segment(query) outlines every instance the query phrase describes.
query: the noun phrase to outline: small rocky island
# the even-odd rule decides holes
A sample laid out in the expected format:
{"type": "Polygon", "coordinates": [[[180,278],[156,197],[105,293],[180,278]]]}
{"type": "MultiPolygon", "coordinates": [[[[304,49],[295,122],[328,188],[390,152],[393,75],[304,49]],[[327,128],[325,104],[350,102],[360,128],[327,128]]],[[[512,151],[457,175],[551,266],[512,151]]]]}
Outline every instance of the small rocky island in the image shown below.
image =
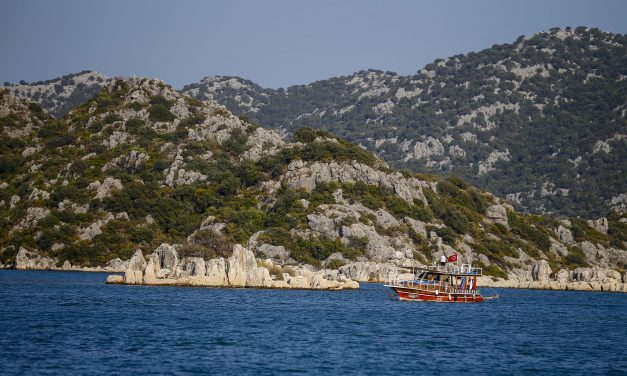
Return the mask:
{"type": "Polygon", "coordinates": [[[165,285],[188,286],[266,288],[283,289],[309,289],[324,290],[359,289],[359,283],[348,278],[334,270],[313,271],[305,267],[279,266],[270,260],[258,261],[251,251],[238,244],[233,247],[233,254],[228,258],[219,258],[207,260],[200,257],[188,257],[180,258],[175,246],[163,243],[152,254],[145,258],[140,249],[133,255],[123,276],[119,275],[110,275],[107,279],[107,283],[116,283],[134,285],[165,285]]]}

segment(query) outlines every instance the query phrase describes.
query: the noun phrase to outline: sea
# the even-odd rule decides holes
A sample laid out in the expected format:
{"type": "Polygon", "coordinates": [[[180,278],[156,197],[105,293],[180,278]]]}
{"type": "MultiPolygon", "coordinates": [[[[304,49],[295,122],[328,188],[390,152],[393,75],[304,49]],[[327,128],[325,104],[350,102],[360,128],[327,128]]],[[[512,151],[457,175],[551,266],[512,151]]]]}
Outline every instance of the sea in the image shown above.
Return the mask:
{"type": "Polygon", "coordinates": [[[9,375],[58,374],[122,374],[145,375],[161,374],[262,375],[285,374],[346,375],[524,375],[528,374],[585,375],[627,375],[627,294],[586,292],[501,289],[485,290],[484,294],[499,293],[500,300],[465,304],[402,302],[391,299],[389,290],[380,284],[363,284],[361,289],[353,291],[305,291],[216,288],[194,288],[105,285],[106,274],[97,273],[0,270],[0,373],[9,375]]]}

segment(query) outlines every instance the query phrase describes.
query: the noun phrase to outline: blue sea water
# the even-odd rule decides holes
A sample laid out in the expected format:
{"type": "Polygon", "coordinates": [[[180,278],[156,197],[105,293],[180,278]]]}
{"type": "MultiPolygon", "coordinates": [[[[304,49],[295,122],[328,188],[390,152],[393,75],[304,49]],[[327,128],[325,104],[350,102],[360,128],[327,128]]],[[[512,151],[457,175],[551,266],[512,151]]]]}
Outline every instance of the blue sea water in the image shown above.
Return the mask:
{"type": "Polygon", "coordinates": [[[290,373],[323,374],[627,374],[627,298],[626,294],[519,290],[498,290],[502,299],[478,304],[456,304],[400,302],[390,299],[388,290],[379,284],[363,284],[359,291],[295,291],[127,286],[103,284],[107,275],[96,273],[22,271],[0,270],[0,374],[281,374],[290,373]]]}

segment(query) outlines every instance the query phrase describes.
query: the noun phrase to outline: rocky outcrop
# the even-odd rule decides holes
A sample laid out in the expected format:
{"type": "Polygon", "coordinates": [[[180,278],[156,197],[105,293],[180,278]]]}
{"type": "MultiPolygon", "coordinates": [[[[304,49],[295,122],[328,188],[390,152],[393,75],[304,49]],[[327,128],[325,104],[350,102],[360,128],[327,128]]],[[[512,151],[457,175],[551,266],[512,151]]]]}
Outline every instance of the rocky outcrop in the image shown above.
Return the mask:
{"type": "Polygon", "coordinates": [[[263,156],[276,154],[280,149],[284,147],[285,143],[278,132],[258,127],[249,137],[246,145],[248,149],[244,152],[244,158],[254,161],[260,160],[263,156]]]}
{"type": "Polygon", "coordinates": [[[486,218],[495,223],[499,223],[509,229],[508,217],[507,216],[507,211],[505,207],[499,204],[495,204],[487,208],[486,213],[486,218]]]}
{"type": "Polygon", "coordinates": [[[29,250],[21,246],[15,258],[15,263],[2,266],[5,268],[14,268],[20,270],[44,270],[67,271],[102,272],[123,272],[128,269],[129,262],[118,258],[108,261],[104,267],[99,266],[95,267],[84,267],[72,265],[67,259],[62,264],[58,259],[43,255],[41,255],[37,250],[29,250]]]}
{"type": "Polygon", "coordinates": [[[114,159],[107,163],[102,167],[102,171],[106,171],[116,166],[132,173],[139,171],[141,167],[147,163],[150,158],[148,155],[142,152],[134,150],[131,150],[127,155],[123,155],[114,159]]]}
{"type": "Polygon", "coordinates": [[[557,232],[556,232],[558,236],[560,241],[566,244],[572,244],[574,241],[574,239],[571,231],[563,226],[559,225],[561,226],[558,226],[557,232]]]}
{"type": "Polygon", "coordinates": [[[142,284],[144,280],[143,277],[143,272],[146,265],[146,261],[142,254],[141,250],[137,250],[130,260],[129,265],[124,275],[124,283],[129,284],[142,284]]]}
{"type": "Polygon", "coordinates": [[[36,252],[27,250],[26,248],[21,247],[18,252],[15,259],[15,268],[20,270],[33,269],[42,270],[46,270],[56,268],[57,259],[55,259],[40,255],[36,252]]]}
{"type": "Polygon", "coordinates": [[[120,180],[116,178],[108,177],[101,183],[97,180],[91,183],[88,187],[96,191],[95,199],[102,199],[110,196],[113,190],[122,190],[123,186],[120,180]]]}
{"type": "Polygon", "coordinates": [[[389,275],[395,271],[396,266],[388,263],[364,262],[354,262],[340,267],[339,271],[349,278],[361,282],[385,282],[389,275]]]}
{"type": "Polygon", "coordinates": [[[175,246],[162,244],[146,259],[139,249],[129,261],[128,267],[122,279],[115,277],[108,279],[108,283],[191,286],[226,287],[274,288],[301,289],[358,289],[360,284],[342,275],[318,271],[314,272],[304,268],[294,267],[290,269],[290,273],[286,273],[280,266],[275,266],[269,259],[260,264],[255,257],[253,252],[238,244],[234,246],[232,255],[227,259],[222,258],[207,260],[197,257],[188,257],[180,258],[175,246]],[[272,275],[271,270],[277,273],[277,269],[282,272],[272,275]]]}
{"type": "Polygon", "coordinates": [[[341,163],[334,162],[328,163],[320,162],[306,163],[300,160],[293,160],[288,167],[288,171],[284,177],[289,187],[296,189],[302,188],[309,192],[315,189],[317,184],[333,182],[348,183],[363,182],[370,185],[382,186],[392,190],[396,195],[410,203],[416,198],[428,206],[428,203],[422,191],[422,187],[429,187],[436,191],[435,185],[415,178],[405,178],[401,173],[387,173],[354,161],[341,163]]]}
{"type": "Polygon", "coordinates": [[[588,220],[587,222],[589,226],[595,229],[601,233],[605,235],[607,235],[609,226],[608,227],[608,223],[607,219],[608,218],[602,217],[595,220],[588,220]]]}
{"type": "Polygon", "coordinates": [[[183,168],[185,165],[184,159],[182,155],[182,149],[179,149],[172,163],[169,168],[164,171],[164,175],[166,175],[164,183],[169,186],[179,186],[191,184],[197,181],[205,181],[208,177],[196,171],[187,171],[183,168]]]}
{"type": "Polygon", "coordinates": [[[572,270],[563,269],[552,275],[546,273],[550,273],[550,268],[544,264],[547,261],[541,261],[534,265],[531,278],[510,275],[509,279],[496,278],[487,276],[481,276],[477,284],[480,286],[506,288],[537,289],[562,290],[597,291],[622,292],[627,292],[627,277],[625,274],[609,268],[594,267],[584,268],[579,268],[572,270]]]}
{"type": "MultiPolygon", "coordinates": [[[[595,267],[579,268],[572,270],[563,269],[553,273],[547,261],[542,260],[537,262],[528,270],[518,270],[511,272],[508,279],[497,278],[483,275],[479,278],[478,287],[487,287],[533,289],[566,290],[593,291],[627,292],[627,273],[618,271],[608,268],[595,267]]],[[[388,263],[362,262],[353,262],[340,267],[339,271],[333,271],[359,282],[373,282],[384,283],[389,281],[390,276],[398,276],[403,270],[407,271],[409,266],[398,268],[403,265],[388,263]]],[[[404,275],[405,278],[411,278],[411,275],[404,275]]]]}
{"type": "Polygon", "coordinates": [[[108,212],[105,217],[94,222],[90,225],[79,229],[79,239],[84,240],[91,240],[96,236],[102,234],[101,228],[114,219],[114,215],[108,212]]]}
{"type": "Polygon", "coordinates": [[[532,277],[533,281],[542,281],[540,282],[548,281],[552,271],[547,261],[545,260],[540,260],[533,266],[532,271],[532,277]]]}
{"type": "Polygon", "coordinates": [[[46,217],[50,214],[50,210],[46,208],[38,207],[29,207],[26,211],[26,215],[21,219],[19,223],[14,226],[9,232],[10,235],[14,232],[33,227],[41,220],[46,217]]]}

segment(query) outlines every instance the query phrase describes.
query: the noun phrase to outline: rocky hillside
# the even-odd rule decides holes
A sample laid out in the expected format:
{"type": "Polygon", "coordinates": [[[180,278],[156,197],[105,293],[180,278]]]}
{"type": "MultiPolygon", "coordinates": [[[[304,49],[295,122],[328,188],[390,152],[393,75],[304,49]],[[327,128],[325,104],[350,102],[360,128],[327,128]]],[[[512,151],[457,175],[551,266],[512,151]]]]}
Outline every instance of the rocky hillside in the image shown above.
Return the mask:
{"type": "Polygon", "coordinates": [[[7,88],[18,98],[26,100],[38,104],[52,115],[58,117],[79,106],[91,99],[107,83],[112,80],[99,72],[89,71],[83,71],[79,73],[66,75],[52,80],[34,82],[30,83],[22,81],[18,84],[4,83],[5,88],[7,88]]]}
{"type": "MultiPolygon", "coordinates": [[[[179,273],[209,273],[206,265],[228,260],[239,243],[266,265],[273,282],[282,279],[291,266],[316,272],[322,268],[336,271],[336,279],[383,280],[393,266],[430,262],[441,254],[459,253],[464,261],[483,267],[487,274],[512,281],[553,281],[562,285],[578,279],[602,283],[605,289],[624,289],[627,231],[627,218],[617,213],[593,222],[575,218],[567,221],[520,214],[504,201],[457,178],[442,178],[393,170],[371,152],[324,131],[305,128],[294,132],[290,140],[229,113],[223,106],[182,95],[157,79],[117,79],[105,84],[100,92],[91,100],[59,119],[48,116],[39,106],[18,100],[9,89],[0,91],[0,124],[3,136],[0,140],[0,263],[6,266],[55,265],[117,268],[117,258],[128,261],[138,248],[148,253],[167,243],[176,249],[179,273]]],[[[146,265],[138,255],[133,264],[146,265]]]]}
{"type": "Polygon", "coordinates": [[[410,76],[372,70],[279,90],[265,89],[249,81],[234,77],[208,77],[197,83],[186,86],[182,92],[199,99],[217,101],[234,113],[265,125],[291,133],[304,126],[327,130],[376,152],[395,167],[447,176],[454,173],[482,188],[496,193],[518,207],[537,213],[581,216],[590,218],[606,214],[613,207],[624,207],[627,203],[627,125],[625,120],[627,97],[627,37],[592,29],[579,28],[563,30],[554,29],[481,51],[437,60],[410,76]]]}

